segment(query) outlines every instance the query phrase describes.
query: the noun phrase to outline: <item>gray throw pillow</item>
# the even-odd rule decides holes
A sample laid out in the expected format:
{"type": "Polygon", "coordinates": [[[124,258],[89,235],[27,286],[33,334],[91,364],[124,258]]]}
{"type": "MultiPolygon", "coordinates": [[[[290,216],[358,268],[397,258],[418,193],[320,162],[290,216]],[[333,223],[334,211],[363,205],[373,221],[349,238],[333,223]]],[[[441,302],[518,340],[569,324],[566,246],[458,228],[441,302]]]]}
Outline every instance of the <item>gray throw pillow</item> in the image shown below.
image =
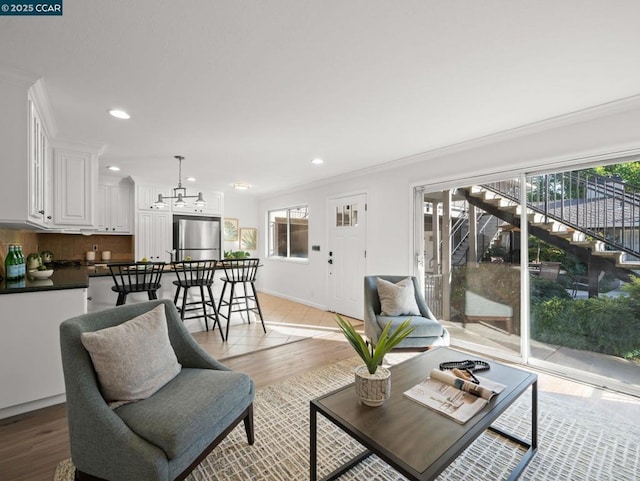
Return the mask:
{"type": "Polygon", "coordinates": [[[376,278],[378,293],[381,305],[381,315],[386,316],[415,315],[419,317],[420,313],[415,297],[414,285],[411,278],[408,277],[395,284],[380,278],[376,278]]]}
{"type": "Polygon", "coordinates": [[[148,398],[176,376],[182,370],[169,340],[164,305],[159,306],[137,317],[116,326],[93,332],[81,333],[81,342],[89,353],[100,384],[101,391],[106,401],[122,404],[148,398]]]}

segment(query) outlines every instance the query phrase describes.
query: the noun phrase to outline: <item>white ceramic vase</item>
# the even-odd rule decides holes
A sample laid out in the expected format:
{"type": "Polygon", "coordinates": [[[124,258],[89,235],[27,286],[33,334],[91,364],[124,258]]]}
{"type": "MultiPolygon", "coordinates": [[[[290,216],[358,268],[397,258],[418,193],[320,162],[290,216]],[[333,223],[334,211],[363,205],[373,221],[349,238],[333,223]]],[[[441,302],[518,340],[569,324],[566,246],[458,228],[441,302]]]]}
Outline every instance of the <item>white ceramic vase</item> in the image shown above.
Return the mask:
{"type": "Polygon", "coordinates": [[[366,365],[355,367],[355,389],[358,397],[362,403],[368,406],[376,407],[382,405],[384,401],[390,397],[391,389],[391,372],[386,367],[378,366],[375,374],[370,374],[366,365]]]}

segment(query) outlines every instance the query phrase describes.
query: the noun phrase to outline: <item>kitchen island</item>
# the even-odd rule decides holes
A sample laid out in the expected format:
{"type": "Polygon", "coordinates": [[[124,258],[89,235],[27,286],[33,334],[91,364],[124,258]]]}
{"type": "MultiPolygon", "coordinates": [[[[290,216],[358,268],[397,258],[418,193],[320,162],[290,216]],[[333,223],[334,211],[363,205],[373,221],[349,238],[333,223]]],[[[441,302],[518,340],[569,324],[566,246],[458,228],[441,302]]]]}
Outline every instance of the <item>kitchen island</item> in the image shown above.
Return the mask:
{"type": "MultiPolygon", "coordinates": [[[[116,306],[117,294],[111,288],[114,284],[109,268],[101,264],[86,267],[89,278],[87,312],[97,312],[116,306]]],[[[160,280],[161,287],[157,292],[158,299],[168,299],[173,301],[175,296],[177,275],[167,264],[160,280]]],[[[223,282],[219,279],[224,276],[224,269],[218,269],[215,274],[215,281],[212,289],[216,302],[220,299],[223,282]]],[[[204,319],[186,319],[183,325],[191,332],[203,331],[205,327],[204,319]]],[[[127,297],[127,304],[139,303],[149,301],[146,292],[130,293],[127,297]]],[[[199,300],[199,294],[192,288],[189,292],[189,301],[199,300]]]]}

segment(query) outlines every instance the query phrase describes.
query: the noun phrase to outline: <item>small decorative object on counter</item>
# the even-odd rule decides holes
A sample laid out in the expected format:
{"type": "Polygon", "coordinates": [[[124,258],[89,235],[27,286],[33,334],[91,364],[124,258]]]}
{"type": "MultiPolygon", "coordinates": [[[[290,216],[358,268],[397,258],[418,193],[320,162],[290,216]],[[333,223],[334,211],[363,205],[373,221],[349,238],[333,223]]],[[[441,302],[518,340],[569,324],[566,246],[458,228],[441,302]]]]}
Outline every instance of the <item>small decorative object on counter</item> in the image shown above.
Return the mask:
{"type": "Polygon", "coordinates": [[[108,261],[111,260],[111,251],[103,251],[101,255],[101,259],[104,261],[108,261]]]}
{"type": "Polygon", "coordinates": [[[37,269],[43,264],[41,256],[39,253],[32,253],[27,256],[27,267],[30,271],[31,270],[37,269]]]}
{"type": "Polygon", "coordinates": [[[29,274],[32,279],[40,280],[43,279],[48,279],[54,273],[53,269],[47,269],[43,266],[42,268],[30,271],[29,274]]]}

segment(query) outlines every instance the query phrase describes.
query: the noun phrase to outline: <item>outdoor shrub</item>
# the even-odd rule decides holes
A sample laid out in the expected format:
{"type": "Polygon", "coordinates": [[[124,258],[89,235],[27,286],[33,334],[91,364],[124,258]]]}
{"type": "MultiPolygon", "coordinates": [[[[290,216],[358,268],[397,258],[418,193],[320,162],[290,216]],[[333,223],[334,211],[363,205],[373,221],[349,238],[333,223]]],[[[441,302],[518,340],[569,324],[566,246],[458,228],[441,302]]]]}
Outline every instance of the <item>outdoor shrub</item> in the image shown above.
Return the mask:
{"type": "Polygon", "coordinates": [[[551,280],[538,277],[530,277],[530,302],[532,306],[553,298],[570,299],[570,297],[565,288],[557,282],[551,280]]]}
{"type": "Polygon", "coordinates": [[[638,358],[640,353],[640,318],[633,304],[637,302],[628,297],[609,298],[605,297],[578,300],[554,298],[532,306],[531,334],[533,339],[543,342],[577,349],[586,350],[632,359],[638,358]]]}

